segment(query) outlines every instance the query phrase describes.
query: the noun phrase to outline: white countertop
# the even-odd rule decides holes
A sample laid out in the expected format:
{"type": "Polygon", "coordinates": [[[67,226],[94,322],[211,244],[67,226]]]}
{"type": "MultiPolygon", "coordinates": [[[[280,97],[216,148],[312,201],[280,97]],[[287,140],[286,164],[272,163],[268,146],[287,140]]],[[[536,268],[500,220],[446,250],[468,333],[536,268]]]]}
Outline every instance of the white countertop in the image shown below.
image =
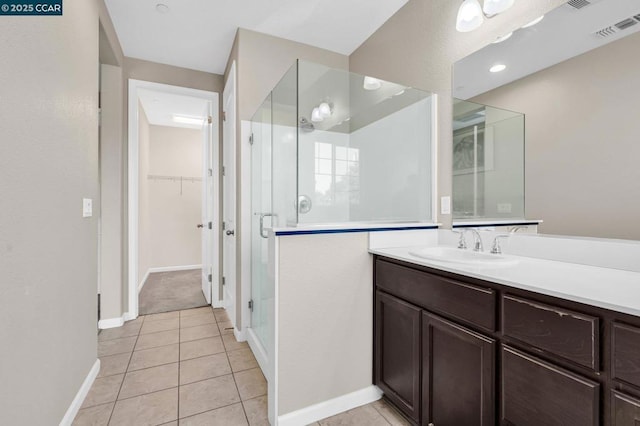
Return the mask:
{"type": "Polygon", "coordinates": [[[398,247],[369,249],[370,253],[387,257],[500,284],[511,287],[543,294],[636,316],[640,316],[640,273],[631,271],[519,256],[510,256],[518,259],[518,264],[511,266],[473,266],[423,259],[408,253],[417,247],[398,247]]]}

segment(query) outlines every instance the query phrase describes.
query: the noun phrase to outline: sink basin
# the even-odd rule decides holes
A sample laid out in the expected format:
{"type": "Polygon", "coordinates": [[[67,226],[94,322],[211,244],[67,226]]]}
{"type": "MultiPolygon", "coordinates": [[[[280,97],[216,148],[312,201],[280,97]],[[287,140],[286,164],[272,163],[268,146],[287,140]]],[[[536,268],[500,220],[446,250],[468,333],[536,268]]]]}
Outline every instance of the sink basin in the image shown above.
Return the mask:
{"type": "Polygon", "coordinates": [[[428,247],[426,248],[416,249],[409,252],[410,255],[424,259],[450,263],[478,266],[500,266],[513,265],[518,263],[518,259],[510,256],[480,252],[475,252],[471,250],[466,250],[448,247],[428,247]]]}

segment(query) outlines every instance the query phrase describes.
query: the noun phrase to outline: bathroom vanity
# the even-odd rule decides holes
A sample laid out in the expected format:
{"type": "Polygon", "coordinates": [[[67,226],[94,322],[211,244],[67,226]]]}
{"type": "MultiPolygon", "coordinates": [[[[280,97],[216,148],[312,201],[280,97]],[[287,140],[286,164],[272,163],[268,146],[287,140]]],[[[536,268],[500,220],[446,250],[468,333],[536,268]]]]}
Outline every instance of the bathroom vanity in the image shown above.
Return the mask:
{"type": "Polygon", "coordinates": [[[640,424],[640,317],[633,304],[640,306],[640,299],[624,301],[625,297],[637,298],[640,285],[640,273],[539,259],[522,258],[518,266],[481,268],[475,267],[459,268],[441,267],[438,262],[419,261],[402,249],[370,250],[374,255],[374,382],[391,402],[414,424],[427,426],[470,425],[599,425],[636,426],[640,424]],[[552,276],[566,277],[567,287],[554,285],[552,276]],[[539,292],[530,282],[541,279],[539,292]]]}

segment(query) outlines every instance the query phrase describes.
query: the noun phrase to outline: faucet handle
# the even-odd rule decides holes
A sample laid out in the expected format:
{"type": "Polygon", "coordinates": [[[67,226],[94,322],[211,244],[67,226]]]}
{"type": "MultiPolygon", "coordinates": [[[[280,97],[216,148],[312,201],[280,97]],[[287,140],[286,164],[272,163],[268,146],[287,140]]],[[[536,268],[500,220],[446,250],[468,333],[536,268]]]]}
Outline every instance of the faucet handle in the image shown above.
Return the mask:
{"type": "Polygon", "coordinates": [[[458,231],[452,230],[453,233],[458,234],[459,234],[458,249],[467,249],[467,243],[465,238],[464,231],[458,231]]]}
{"type": "Polygon", "coordinates": [[[501,235],[497,235],[494,239],[490,253],[495,254],[502,254],[502,250],[499,242],[500,238],[508,238],[512,235],[510,234],[505,234],[501,235]]]}

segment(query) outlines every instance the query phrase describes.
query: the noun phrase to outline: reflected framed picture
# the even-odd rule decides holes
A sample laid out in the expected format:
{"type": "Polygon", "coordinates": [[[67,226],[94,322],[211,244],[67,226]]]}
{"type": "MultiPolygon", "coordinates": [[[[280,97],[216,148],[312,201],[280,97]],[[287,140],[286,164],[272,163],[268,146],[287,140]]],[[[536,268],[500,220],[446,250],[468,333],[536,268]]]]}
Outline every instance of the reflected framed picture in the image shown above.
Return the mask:
{"type": "Polygon", "coordinates": [[[482,124],[477,124],[453,131],[453,174],[458,175],[493,170],[493,127],[482,124]]]}

